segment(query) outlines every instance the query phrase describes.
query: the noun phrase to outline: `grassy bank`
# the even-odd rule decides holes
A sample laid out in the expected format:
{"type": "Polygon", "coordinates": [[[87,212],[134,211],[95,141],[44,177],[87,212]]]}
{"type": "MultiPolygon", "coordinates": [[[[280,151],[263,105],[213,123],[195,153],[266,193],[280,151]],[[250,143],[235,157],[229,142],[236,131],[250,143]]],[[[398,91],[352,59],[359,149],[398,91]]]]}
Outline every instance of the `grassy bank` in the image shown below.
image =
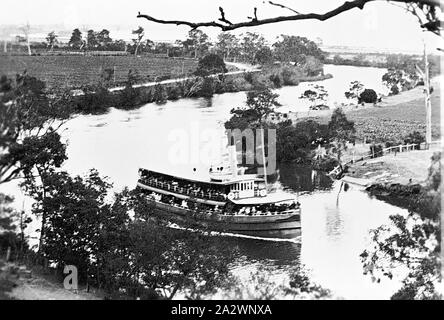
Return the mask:
{"type": "MultiPolygon", "coordinates": [[[[344,108],[347,118],[354,121],[358,140],[367,142],[384,143],[388,141],[401,141],[408,135],[414,131],[418,131],[424,135],[426,130],[426,114],[422,86],[412,90],[404,92],[396,96],[384,98],[382,102],[376,106],[370,105],[344,108]]],[[[434,140],[440,139],[440,104],[441,94],[438,85],[432,94],[431,98],[432,112],[432,136],[434,140]]],[[[331,110],[323,112],[311,112],[313,118],[322,123],[326,123],[330,120],[331,110]]]]}
{"type": "Polygon", "coordinates": [[[427,178],[428,173],[428,169],[430,165],[430,160],[434,152],[439,151],[439,147],[435,146],[429,150],[419,150],[404,152],[392,153],[384,155],[384,156],[361,162],[358,162],[350,166],[347,175],[354,178],[365,179],[371,184],[382,183],[396,183],[405,184],[412,183],[424,184],[427,178]]]}
{"type": "Polygon", "coordinates": [[[98,87],[82,96],[73,97],[76,112],[85,113],[104,113],[111,107],[122,109],[133,109],[148,103],[154,103],[162,104],[169,100],[173,101],[183,98],[187,98],[210,97],[214,94],[220,94],[230,92],[237,92],[255,90],[262,90],[266,88],[279,88],[283,86],[288,86],[297,85],[302,81],[316,81],[333,77],[329,74],[309,77],[301,73],[298,67],[280,67],[270,68],[256,72],[249,72],[243,73],[214,75],[209,77],[192,77],[172,82],[159,83],[154,85],[134,87],[129,86],[122,90],[118,90],[110,92],[105,88],[98,87]]]}

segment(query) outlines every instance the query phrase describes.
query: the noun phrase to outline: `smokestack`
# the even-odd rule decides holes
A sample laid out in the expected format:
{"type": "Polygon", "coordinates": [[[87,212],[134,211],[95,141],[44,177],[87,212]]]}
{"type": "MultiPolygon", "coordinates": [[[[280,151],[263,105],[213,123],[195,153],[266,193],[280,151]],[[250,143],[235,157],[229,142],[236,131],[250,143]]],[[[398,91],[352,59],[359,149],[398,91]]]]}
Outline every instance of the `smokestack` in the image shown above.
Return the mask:
{"type": "Polygon", "coordinates": [[[229,145],[228,148],[229,149],[230,165],[232,172],[232,174],[233,178],[237,177],[237,159],[236,146],[234,145],[229,145]]]}

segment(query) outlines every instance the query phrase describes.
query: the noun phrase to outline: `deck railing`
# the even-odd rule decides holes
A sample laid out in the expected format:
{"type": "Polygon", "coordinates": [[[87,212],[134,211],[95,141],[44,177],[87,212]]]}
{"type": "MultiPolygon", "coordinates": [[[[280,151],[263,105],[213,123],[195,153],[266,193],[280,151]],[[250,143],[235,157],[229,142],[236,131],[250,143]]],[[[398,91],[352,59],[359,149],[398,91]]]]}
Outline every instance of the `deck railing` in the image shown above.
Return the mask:
{"type": "Polygon", "coordinates": [[[195,197],[199,198],[212,200],[217,201],[224,201],[225,199],[223,195],[221,194],[214,194],[206,192],[200,191],[194,191],[183,187],[173,186],[171,184],[164,182],[146,180],[142,180],[143,183],[156,188],[162,189],[168,191],[172,191],[176,193],[195,197]]]}

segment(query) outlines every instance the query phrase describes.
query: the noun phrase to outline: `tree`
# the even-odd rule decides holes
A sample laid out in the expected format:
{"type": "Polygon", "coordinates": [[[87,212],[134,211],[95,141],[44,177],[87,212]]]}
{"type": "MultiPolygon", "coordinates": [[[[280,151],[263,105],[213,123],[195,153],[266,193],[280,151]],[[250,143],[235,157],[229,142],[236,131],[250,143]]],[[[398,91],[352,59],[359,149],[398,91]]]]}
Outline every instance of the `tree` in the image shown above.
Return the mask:
{"type": "Polygon", "coordinates": [[[347,149],[347,145],[349,142],[354,143],[356,136],[356,130],[354,126],[354,122],[347,119],[345,114],[341,108],[336,108],[333,112],[331,119],[328,124],[329,138],[330,136],[332,146],[330,147],[331,151],[337,155],[337,159],[340,164],[341,162],[341,157],[343,153],[347,149]]]}
{"type": "Polygon", "coordinates": [[[36,164],[44,165],[45,161],[54,162],[60,146],[60,136],[55,132],[69,116],[73,107],[68,93],[63,92],[50,99],[46,96],[44,82],[26,74],[24,75],[17,75],[14,81],[4,76],[0,77],[0,130],[2,134],[0,138],[0,148],[1,152],[0,163],[0,184],[11,181],[23,174],[30,174],[36,164]]]}
{"type": "Polygon", "coordinates": [[[98,33],[97,34],[96,39],[98,43],[99,46],[104,49],[108,49],[109,46],[112,42],[113,41],[111,37],[110,38],[110,33],[108,30],[104,29],[98,33]]]}
{"type": "Polygon", "coordinates": [[[296,36],[281,35],[282,40],[277,42],[273,44],[274,52],[275,55],[278,60],[284,62],[293,62],[299,65],[303,65],[306,61],[306,56],[312,56],[320,60],[324,60],[324,54],[321,49],[319,49],[316,43],[304,37],[296,36]]]}
{"type": "MultiPolygon", "coordinates": [[[[409,210],[409,215],[390,215],[390,224],[382,226],[372,231],[372,246],[364,251],[361,255],[361,260],[363,264],[364,273],[372,276],[372,280],[379,282],[382,277],[392,278],[396,276],[403,276],[402,287],[393,295],[392,299],[412,300],[417,299],[423,300],[442,299],[442,294],[439,289],[442,276],[440,272],[441,259],[440,252],[441,245],[440,241],[441,235],[440,217],[441,211],[441,154],[438,152],[433,155],[425,188],[419,192],[419,198],[415,201],[419,202],[419,206],[429,210],[409,210]],[[403,272],[398,273],[401,268],[403,272]]],[[[416,197],[412,193],[409,197],[416,197]]]]}
{"type": "Polygon", "coordinates": [[[91,29],[87,31],[87,41],[86,39],[88,49],[94,49],[98,47],[99,45],[99,43],[97,39],[97,33],[93,30],[91,29]]]}
{"type": "Polygon", "coordinates": [[[328,96],[328,93],[323,86],[319,85],[310,85],[310,89],[307,89],[300,97],[301,99],[305,99],[311,102],[310,109],[311,110],[317,110],[325,107],[324,104],[328,96]]]}
{"type": "Polygon", "coordinates": [[[260,64],[261,65],[268,65],[273,63],[274,61],[273,53],[271,49],[270,48],[265,46],[261,48],[256,52],[254,60],[255,62],[260,64]]]}
{"type": "Polygon", "coordinates": [[[134,53],[135,57],[136,56],[138,55],[138,51],[141,44],[141,42],[145,34],[144,35],[144,30],[140,25],[137,29],[132,31],[132,34],[136,36],[136,37],[133,41],[136,47],[134,53]]]}
{"type": "MultiPolygon", "coordinates": [[[[223,8],[219,7],[221,16],[218,20],[219,22],[213,21],[196,23],[196,22],[176,20],[164,20],[156,18],[146,14],[138,13],[137,18],[143,18],[153,22],[163,24],[186,25],[193,29],[201,27],[215,27],[219,28],[223,31],[231,31],[239,28],[250,27],[287,21],[315,20],[324,21],[355,8],[363,9],[366,4],[376,0],[353,0],[345,3],[333,9],[322,14],[316,13],[303,13],[284,5],[270,1],[267,3],[292,12],[293,14],[261,19],[259,19],[256,6],[253,11],[253,15],[248,17],[249,21],[245,21],[234,23],[227,19],[226,14],[223,8]]],[[[404,9],[416,16],[421,27],[428,31],[441,35],[441,22],[440,18],[443,8],[442,2],[438,0],[396,0],[392,1],[404,5],[404,9]]]]}
{"type": "Polygon", "coordinates": [[[384,85],[390,90],[390,94],[395,95],[401,91],[408,90],[414,87],[418,81],[418,77],[416,74],[410,73],[400,69],[391,69],[383,75],[382,80],[384,85]]]}
{"type": "Polygon", "coordinates": [[[376,103],[378,100],[378,96],[376,92],[372,89],[365,89],[360,95],[359,94],[358,103],[372,103],[376,104],[376,103]]]}
{"type": "Polygon", "coordinates": [[[282,162],[289,161],[295,161],[298,163],[310,163],[312,159],[312,150],[329,142],[327,125],[320,124],[312,120],[300,121],[293,125],[290,119],[279,123],[276,129],[277,133],[276,152],[277,160],[282,162]]]}
{"type": "Polygon", "coordinates": [[[364,85],[361,82],[357,81],[352,81],[349,86],[349,90],[346,92],[344,94],[347,99],[355,99],[357,100],[364,89],[364,85]]]}
{"type": "Polygon", "coordinates": [[[50,51],[53,51],[54,45],[58,42],[57,37],[59,37],[55,34],[54,30],[47,35],[46,39],[48,46],[49,48],[50,46],[50,51]]]}
{"type": "Polygon", "coordinates": [[[247,100],[246,107],[235,108],[230,111],[231,117],[225,124],[225,129],[237,129],[244,130],[248,128],[252,129],[260,127],[271,113],[274,112],[274,107],[278,105],[277,99],[278,95],[274,93],[269,89],[259,90],[247,92],[247,100]]]}
{"type": "Polygon", "coordinates": [[[24,34],[24,36],[26,40],[28,52],[28,55],[31,56],[32,54],[30,42],[29,36],[31,28],[29,22],[27,22],[26,25],[22,26],[21,29],[24,34]]]}
{"type": "Polygon", "coordinates": [[[226,73],[227,69],[223,60],[219,55],[215,54],[208,54],[199,60],[197,68],[195,74],[201,76],[206,76],[212,74],[222,73],[226,73]]]}
{"type": "Polygon", "coordinates": [[[223,56],[224,60],[230,59],[231,57],[236,58],[239,52],[239,40],[236,36],[236,35],[226,32],[221,32],[223,33],[219,33],[216,44],[216,50],[223,56]]]}
{"type": "Polygon", "coordinates": [[[242,40],[240,45],[241,55],[244,60],[249,63],[253,64],[255,61],[256,53],[262,48],[266,46],[266,42],[265,38],[261,35],[257,33],[254,33],[248,32],[242,35],[242,40]]]}
{"type": "Polygon", "coordinates": [[[198,58],[206,52],[207,52],[210,45],[208,35],[203,32],[204,31],[198,30],[190,30],[188,34],[188,38],[185,42],[189,48],[190,46],[193,51],[194,51],[194,58],[198,58]]]}
{"type": "Polygon", "coordinates": [[[93,269],[94,259],[97,255],[97,247],[101,226],[107,218],[111,219],[109,212],[109,207],[105,204],[104,200],[111,185],[98,175],[97,171],[93,170],[84,178],[78,176],[73,178],[65,172],[57,172],[50,170],[41,174],[42,184],[37,184],[33,181],[27,181],[25,184],[29,195],[34,198],[35,202],[32,210],[34,215],[40,215],[44,216],[42,228],[46,231],[40,235],[43,246],[40,251],[46,258],[62,266],[67,265],[75,265],[78,269],[81,280],[87,280],[89,274],[97,274],[93,269]]]}
{"type": "Polygon", "coordinates": [[[83,43],[81,31],[77,28],[73,30],[71,37],[68,44],[69,44],[69,46],[75,49],[80,49],[83,43]]]}

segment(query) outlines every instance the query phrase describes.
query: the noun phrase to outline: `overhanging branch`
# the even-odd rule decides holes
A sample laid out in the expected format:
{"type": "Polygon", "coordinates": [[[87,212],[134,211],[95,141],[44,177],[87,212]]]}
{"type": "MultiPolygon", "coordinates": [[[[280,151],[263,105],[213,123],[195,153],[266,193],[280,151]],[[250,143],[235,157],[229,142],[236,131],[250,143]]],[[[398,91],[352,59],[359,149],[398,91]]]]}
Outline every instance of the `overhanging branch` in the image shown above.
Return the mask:
{"type": "MultiPolygon", "coordinates": [[[[348,1],[333,10],[320,14],[316,13],[300,14],[295,10],[279,4],[270,1],[270,4],[291,10],[296,13],[294,15],[280,16],[274,17],[272,18],[258,19],[255,10],[253,18],[248,21],[233,23],[225,19],[225,13],[222,8],[218,8],[221,13],[221,18],[218,20],[224,23],[214,21],[204,22],[195,22],[180,20],[165,20],[156,18],[146,14],[138,13],[137,18],[143,18],[156,23],[164,24],[185,25],[195,29],[201,27],[215,27],[219,28],[223,31],[228,31],[240,28],[257,26],[287,21],[310,20],[315,20],[324,21],[345,12],[355,8],[363,9],[366,3],[377,1],[387,1],[385,0],[354,0],[352,1],[348,1]]],[[[438,0],[391,0],[391,2],[406,3],[411,3],[421,5],[432,6],[437,7],[442,9],[444,5],[438,0]]]]}

